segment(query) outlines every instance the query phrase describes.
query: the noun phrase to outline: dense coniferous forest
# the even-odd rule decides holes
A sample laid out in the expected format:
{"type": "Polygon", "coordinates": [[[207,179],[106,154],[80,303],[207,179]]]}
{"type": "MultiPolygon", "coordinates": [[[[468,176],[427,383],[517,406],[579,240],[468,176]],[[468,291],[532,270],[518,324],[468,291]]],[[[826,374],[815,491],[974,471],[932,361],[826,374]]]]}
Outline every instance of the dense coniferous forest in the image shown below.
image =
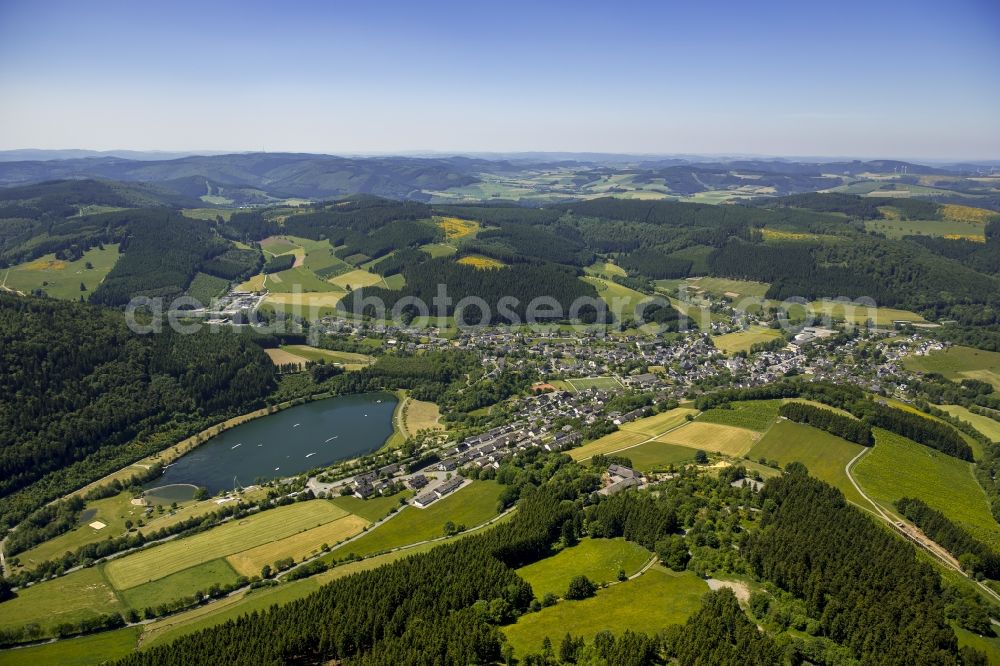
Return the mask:
{"type": "MultiPolygon", "coordinates": [[[[515,268],[506,268],[483,270],[457,263],[448,258],[438,258],[408,267],[403,272],[407,284],[401,291],[373,288],[358,289],[345,298],[344,305],[348,312],[359,310],[364,299],[379,298],[389,311],[402,299],[413,297],[420,299],[431,308],[430,316],[438,316],[434,300],[438,295],[438,285],[445,284],[451,303],[443,310],[446,317],[454,314],[456,305],[465,297],[480,297],[488,304],[491,323],[510,321],[510,316],[501,311],[501,298],[514,297],[518,302],[508,304],[506,309],[518,316],[522,322],[526,320],[526,309],[530,301],[537,297],[550,297],[562,307],[562,313],[549,318],[565,319],[574,300],[581,297],[598,298],[594,287],[579,280],[576,269],[549,263],[536,263],[520,265],[515,268]]],[[[478,324],[483,313],[475,305],[466,310],[466,322],[478,324]]],[[[581,318],[593,320],[596,310],[593,305],[581,311],[581,318]]],[[[549,308],[541,309],[539,318],[545,318],[549,308]]],[[[363,310],[370,314],[374,313],[372,306],[363,310]]]]}
{"type": "Polygon", "coordinates": [[[759,532],[751,534],[746,544],[746,556],[755,574],[804,600],[811,617],[819,618],[824,635],[849,647],[863,664],[958,664],[956,637],[946,622],[939,577],[931,566],[918,560],[913,547],[899,539],[848,504],[839,491],[811,477],[801,465],[792,464],[785,475],[768,481],[763,491],[764,511],[759,532]]]}
{"type": "Polygon", "coordinates": [[[188,421],[197,422],[204,417],[214,418],[258,404],[274,387],[274,368],[260,347],[234,333],[181,335],[166,331],[156,336],[141,336],[129,331],[121,314],[87,305],[0,294],[0,355],[4,369],[0,381],[0,495],[3,499],[0,519],[8,525],[30,513],[38,499],[51,499],[99,476],[98,468],[107,473],[137,457],[129,442],[146,439],[188,421]],[[31,486],[31,492],[15,493],[31,486]]]}
{"type": "Polygon", "coordinates": [[[780,416],[824,430],[852,442],[867,446],[873,445],[873,439],[870,426],[866,423],[836,413],[830,410],[803,403],[790,402],[781,405],[778,412],[780,416]]]}

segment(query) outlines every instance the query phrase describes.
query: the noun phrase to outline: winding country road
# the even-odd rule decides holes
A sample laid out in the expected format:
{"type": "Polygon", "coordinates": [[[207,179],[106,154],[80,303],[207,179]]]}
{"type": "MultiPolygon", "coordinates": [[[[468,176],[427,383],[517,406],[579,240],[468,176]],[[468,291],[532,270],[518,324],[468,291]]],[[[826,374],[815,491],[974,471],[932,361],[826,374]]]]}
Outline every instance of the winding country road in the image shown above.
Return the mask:
{"type": "Polygon", "coordinates": [[[852,473],[853,466],[866,454],[870,451],[870,447],[866,447],[845,465],[845,472],[851,483],[861,496],[873,507],[874,511],[862,506],[858,506],[881,519],[897,532],[928,552],[944,565],[962,575],[977,585],[994,600],[1000,602],[1000,595],[991,588],[980,582],[970,578],[953,555],[939,544],[928,537],[918,528],[903,519],[888,512],[868,495],[857,482],[852,473]]]}

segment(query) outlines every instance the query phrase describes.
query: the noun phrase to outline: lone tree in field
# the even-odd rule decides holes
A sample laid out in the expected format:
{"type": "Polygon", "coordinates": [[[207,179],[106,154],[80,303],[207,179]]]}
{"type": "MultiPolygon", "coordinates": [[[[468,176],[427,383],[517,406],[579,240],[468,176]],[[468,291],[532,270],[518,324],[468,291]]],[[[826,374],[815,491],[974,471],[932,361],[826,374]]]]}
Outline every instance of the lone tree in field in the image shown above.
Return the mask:
{"type": "Polygon", "coordinates": [[[706,452],[702,450],[698,450],[695,454],[694,459],[696,463],[701,464],[707,464],[709,461],[708,456],[706,452]]]}
{"type": "Polygon", "coordinates": [[[570,583],[565,598],[569,600],[581,600],[592,596],[596,593],[597,586],[585,576],[580,575],[573,578],[570,583]]]}

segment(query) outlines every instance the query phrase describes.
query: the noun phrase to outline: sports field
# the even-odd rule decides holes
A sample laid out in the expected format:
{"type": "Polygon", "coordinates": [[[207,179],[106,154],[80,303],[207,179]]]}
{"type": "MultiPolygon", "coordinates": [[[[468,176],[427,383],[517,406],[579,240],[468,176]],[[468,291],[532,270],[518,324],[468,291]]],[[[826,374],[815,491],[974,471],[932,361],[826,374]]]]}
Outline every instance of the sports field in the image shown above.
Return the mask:
{"type": "Polygon", "coordinates": [[[576,391],[581,391],[591,389],[605,390],[617,392],[623,389],[622,385],[616,377],[588,377],[586,378],[576,378],[564,380],[576,391]]]}
{"type": "Polygon", "coordinates": [[[634,446],[648,439],[648,436],[623,430],[619,430],[577,448],[570,449],[568,453],[574,460],[579,461],[587,460],[595,455],[611,453],[634,446]]]}
{"type": "Polygon", "coordinates": [[[695,421],[727,425],[763,432],[767,431],[777,420],[777,415],[781,400],[761,400],[757,401],[735,402],[730,404],[728,409],[724,408],[715,408],[707,410],[697,417],[695,421]]]}
{"type": "Polygon", "coordinates": [[[443,536],[443,527],[446,522],[451,521],[457,525],[462,524],[469,528],[476,526],[497,515],[497,502],[502,487],[494,481],[476,481],[471,484],[435,502],[423,510],[411,506],[404,508],[396,516],[352,542],[344,545],[334,551],[335,557],[342,558],[345,554],[367,555],[443,536]]]}
{"type": "Polygon", "coordinates": [[[810,474],[840,489],[848,499],[862,506],[870,506],[852,485],[845,472],[845,465],[862,451],[863,447],[810,426],[786,420],[782,420],[769,430],[747,455],[753,462],[760,459],[773,460],[784,466],[791,462],[800,462],[808,468],[810,474]]]}
{"type": "Polygon", "coordinates": [[[273,564],[279,560],[291,557],[297,561],[316,554],[320,551],[323,545],[333,547],[343,540],[361,532],[371,523],[360,516],[349,515],[300,533],[228,556],[226,560],[237,573],[248,577],[258,575],[265,564],[273,564]]]}
{"type": "Polygon", "coordinates": [[[759,433],[743,428],[700,422],[692,422],[657,438],[657,441],[718,453],[734,457],[739,457],[747,453],[761,437],[759,433]]]}
{"type": "Polygon", "coordinates": [[[996,549],[1000,548],[1000,525],[993,519],[986,496],[974,478],[971,464],[889,432],[875,428],[876,445],[852,468],[855,478],[869,496],[894,513],[893,502],[905,496],[918,498],[965,528],[974,536],[996,549]]]}
{"type": "Polygon", "coordinates": [[[554,555],[519,569],[517,574],[531,585],[536,598],[541,599],[550,592],[560,598],[566,593],[571,579],[578,575],[584,575],[593,582],[599,584],[616,581],[620,570],[624,570],[627,576],[635,575],[650,559],[653,554],[638,545],[620,538],[612,539],[599,539],[585,538],[576,545],[562,550],[554,555]]]}
{"type": "Polygon", "coordinates": [[[619,428],[623,431],[632,432],[652,437],[663,433],[685,423],[688,416],[693,416],[698,413],[696,409],[678,407],[655,415],[624,424],[619,428]]]}
{"type": "Polygon", "coordinates": [[[314,500],[276,508],[236,521],[232,521],[192,536],[167,542],[125,557],[112,560],[106,565],[106,574],[110,582],[120,591],[154,580],[199,564],[293,535],[320,525],[334,521],[347,515],[345,511],[325,500],[314,500]]]}
{"type": "MultiPolygon", "coordinates": [[[[121,596],[130,607],[139,611],[146,608],[173,601],[206,590],[214,583],[223,585],[235,583],[238,575],[224,559],[215,559],[172,574],[163,578],[122,591],[121,596]]],[[[259,575],[259,568],[253,575],[259,575]]]]}
{"type": "Polygon", "coordinates": [[[713,337],[712,339],[715,347],[729,354],[744,351],[749,352],[753,345],[771,341],[782,336],[780,330],[757,326],[751,326],[747,330],[713,337]]]}
{"type": "Polygon", "coordinates": [[[636,579],[600,590],[593,598],[577,601],[562,601],[553,606],[521,616],[515,624],[501,628],[518,655],[541,651],[543,639],[549,637],[555,646],[567,632],[585,638],[589,643],[598,632],[606,630],[619,635],[626,630],[654,635],[669,625],[682,623],[700,607],[701,599],[709,590],[707,584],[691,572],[676,573],[656,566],[636,579]]]}
{"type": "Polygon", "coordinates": [[[86,300],[103,280],[113,267],[119,257],[118,244],[109,244],[102,249],[94,248],[85,252],[78,261],[65,261],[56,259],[54,254],[45,255],[37,259],[14,266],[8,269],[0,269],[0,285],[28,294],[37,288],[45,291],[50,297],[67,300],[79,300],[81,295],[86,300]],[[86,268],[88,261],[93,268],[86,268]],[[81,282],[86,287],[81,291],[81,282]]]}
{"type": "Polygon", "coordinates": [[[904,359],[904,366],[913,371],[928,373],[938,373],[956,382],[966,379],[976,379],[992,384],[996,390],[1000,390],[1000,352],[991,352],[963,346],[955,346],[942,351],[922,356],[910,356],[904,359]]]}
{"type": "MultiPolygon", "coordinates": [[[[98,566],[72,572],[64,576],[19,590],[15,598],[4,602],[0,608],[0,630],[22,627],[28,624],[39,624],[45,637],[53,635],[56,625],[65,622],[75,623],[87,618],[108,613],[122,612],[124,607],[98,566]]],[[[0,652],[1,662],[7,653],[0,652]]]]}

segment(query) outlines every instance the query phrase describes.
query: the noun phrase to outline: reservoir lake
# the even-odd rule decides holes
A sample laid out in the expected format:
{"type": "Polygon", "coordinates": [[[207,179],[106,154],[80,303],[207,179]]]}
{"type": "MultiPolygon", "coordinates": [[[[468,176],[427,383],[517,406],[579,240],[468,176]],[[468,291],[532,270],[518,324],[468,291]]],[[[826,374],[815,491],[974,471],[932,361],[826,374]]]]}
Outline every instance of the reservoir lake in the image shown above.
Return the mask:
{"type": "Polygon", "coordinates": [[[167,466],[162,476],[148,483],[147,488],[159,488],[170,485],[189,484],[206,488],[210,494],[254,484],[257,479],[269,480],[297,475],[310,469],[375,451],[380,448],[393,431],[392,418],[397,399],[391,393],[370,393],[359,395],[339,396],[298,405],[245,423],[219,434],[167,466]]]}

